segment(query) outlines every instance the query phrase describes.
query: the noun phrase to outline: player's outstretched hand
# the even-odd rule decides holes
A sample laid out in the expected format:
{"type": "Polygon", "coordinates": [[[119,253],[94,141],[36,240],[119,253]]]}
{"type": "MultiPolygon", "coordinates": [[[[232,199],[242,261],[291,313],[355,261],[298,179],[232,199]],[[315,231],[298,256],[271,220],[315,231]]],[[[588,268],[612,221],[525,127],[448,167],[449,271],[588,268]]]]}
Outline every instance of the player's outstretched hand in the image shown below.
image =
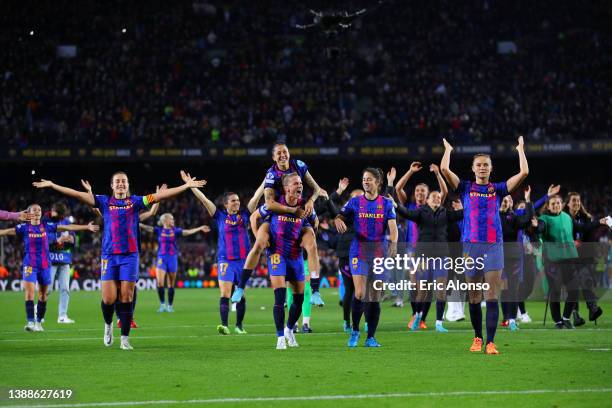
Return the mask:
{"type": "Polygon", "coordinates": [[[83,187],[84,187],[87,192],[92,193],[92,188],[88,180],[81,179],[81,183],[83,187]]]}
{"type": "Polygon", "coordinates": [[[167,190],[168,188],[167,183],[166,185],[165,183],[160,186],[156,186],[156,193],[162,191],[167,190]]]}
{"type": "Polygon", "coordinates": [[[32,214],[26,210],[19,212],[19,221],[30,221],[32,217],[32,214]]]}
{"type": "Polygon", "coordinates": [[[99,225],[93,224],[93,222],[89,222],[87,226],[89,231],[94,232],[100,231],[98,230],[100,229],[99,225]]]}
{"type": "Polygon", "coordinates": [[[347,227],[343,220],[339,218],[335,218],[334,220],[334,224],[337,231],[342,234],[346,232],[347,231],[347,227]]]}
{"type": "Polygon", "coordinates": [[[408,171],[414,172],[412,173],[420,171],[422,168],[422,163],[417,161],[418,162],[412,162],[410,166],[410,170],[408,171]]]}
{"type": "Polygon", "coordinates": [[[522,135],[518,137],[518,145],[516,147],[517,150],[522,150],[524,147],[524,139],[522,135]]]}
{"type": "Polygon", "coordinates": [[[320,189],[320,191],[319,196],[325,198],[323,199],[329,200],[329,196],[326,190],[322,189],[320,189]]]}
{"type": "Polygon", "coordinates": [[[305,210],[304,217],[300,217],[300,218],[304,218],[309,216],[313,213],[314,207],[314,201],[311,199],[309,199],[305,204],[305,210]]]}
{"type": "Polygon", "coordinates": [[[349,179],[345,177],[341,179],[340,178],[338,185],[337,193],[340,195],[345,191],[349,184],[349,179]]]}
{"type": "Polygon", "coordinates": [[[208,233],[212,230],[211,229],[208,225],[205,225],[201,226],[201,231],[204,233],[208,233]]]}
{"type": "Polygon", "coordinates": [[[438,165],[432,163],[429,168],[431,173],[432,171],[436,176],[440,174],[440,170],[438,165]]]}
{"type": "Polygon", "coordinates": [[[444,138],[443,137],[443,142],[445,149],[445,150],[452,151],[453,149],[452,145],[444,138]]]}
{"type": "Polygon", "coordinates": [[[33,182],[32,185],[37,188],[48,188],[53,186],[53,182],[49,180],[41,179],[41,180],[37,182],[33,182]]]}
{"type": "Polygon", "coordinates": [[[207,184],[206,180],[198,180],[194,177],[182,170],[181,170],[180,174],[182,179],[189,188],[198,188],[202,187],[207,184]]]}
{"type": "Polygon", "coordinates": [[[526,201],[530,201],[531,190],[531,186],[529,185],[528,184],[524,191],[525,202],[526,201]]]}
{"type": "Polygon", "coordinates": [[[539,227],[538,226],[538,221],[537,217],[533,216],[535,217],[532,217],[531,221],[531,225],[535,228],[539,227]]]}
{"type": "Polygon", "coordinates": [[[393,184],[397,174],[395,167],[392,167],[389,172],[388,171],[386,176],[387,178],[387,184],[391,186],[393,186],[393,184]]]}
{"type": "Polygon", "coordinates": [[[551,184],[548,189],[547,194],[549,197],[558,194],[560,190],[561,185],[555,185],[551,184]]]}

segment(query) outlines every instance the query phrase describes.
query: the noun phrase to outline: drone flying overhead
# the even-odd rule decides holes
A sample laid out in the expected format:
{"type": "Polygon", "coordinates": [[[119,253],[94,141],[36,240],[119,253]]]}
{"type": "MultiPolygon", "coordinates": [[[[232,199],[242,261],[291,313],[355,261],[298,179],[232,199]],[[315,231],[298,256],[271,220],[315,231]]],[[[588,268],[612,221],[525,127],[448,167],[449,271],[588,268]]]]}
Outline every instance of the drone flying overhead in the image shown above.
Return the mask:
{"type": "MultiPolygon", "coordinates": [[[[354,20],[372,10],[364,8],[354,12],[342,11],[316,11],[311,9],[310,13],[314,15],[312,24],[296,25],[295,27],[303,30],[318,29],[328,36],[334,36],[351,27],[354,20]]],[[[384,2],[380,0],[374,8],[379,6],[384,2]]]]}

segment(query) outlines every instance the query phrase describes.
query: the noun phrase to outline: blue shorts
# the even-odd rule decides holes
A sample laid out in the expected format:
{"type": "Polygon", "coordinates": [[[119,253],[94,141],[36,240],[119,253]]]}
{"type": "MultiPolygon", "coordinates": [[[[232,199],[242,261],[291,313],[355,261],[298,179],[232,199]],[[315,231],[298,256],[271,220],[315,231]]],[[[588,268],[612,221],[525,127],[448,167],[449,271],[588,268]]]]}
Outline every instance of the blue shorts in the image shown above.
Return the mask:
{"type": "Polygon", "coordinates": [[[238,285],[245,262],[245,260],[218,260],[218,280],[221,281],[231,282],[235,285],[238,285]]]}
{"type": "Polygon", "coordinates": [[[138,281],[139,269],[139,253],[130,253],[128,254],[102,255],[101,264],[101,280],[106,281],[110,280],[135,282],[138,281]]]}
{"type": "Polygon", "coordinates": [[[156,262],[156,268],[164,271],[168,273],[176,273],[178,269],[178,255],[158,255],[156,262]]]}
{"type": "Polygon", "coordinates": [[[22,279],[27,282],[34,283],[39,283],[39,285],[51,285],[51,277],[50,268],[39,268],[28,266],[23,266],[22,271],[22,279]]]}
{"type": "MultiPolygon", "coordinates": [[[[350,257],[350,269],[351,275],[356,276],[367,276],[373,277],[378,280],[387,280],[389,271],[384,267],[384,264],[377,265],[374,259],[361,259],[357,257],[350,257]]],[[[381,259],[386,259],[384,258],[378,258],[381,259]]]]}
{"type": "Polygon", "coordinates": [[[294,259],[289,259],[282,255],[278,254],[272,254],[268,256],[268,268],[270,276],[285,276],[285,280],[293,282],[294,281],[301,282],[305,280],[304,269],[304,262],[302,258],[294,259]]]}
{"type": "Polygon", "coordinates": [[[473,243],[463,242],[463,258],[471,258],[476,261],[471,265],[466,265],[465,272],[466,276],[471,278],[492,271],[499,271],[504,269],[504,256],[503,243],[473,243]]]}

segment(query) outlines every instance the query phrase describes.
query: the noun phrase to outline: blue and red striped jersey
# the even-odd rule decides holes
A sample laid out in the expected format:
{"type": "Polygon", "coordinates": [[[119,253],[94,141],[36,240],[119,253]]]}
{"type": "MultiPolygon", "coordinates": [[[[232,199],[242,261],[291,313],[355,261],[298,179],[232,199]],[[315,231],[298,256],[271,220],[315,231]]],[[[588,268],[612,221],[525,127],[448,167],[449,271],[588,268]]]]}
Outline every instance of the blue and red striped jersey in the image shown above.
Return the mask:
{"type": "Polygon", "coordinates": [[[308,171],[308,166],[303,162],[299,160],[290,159],[289,166],[289,170],[283,170],[279,169],[276,163],[270,167],[266,174],[265,181],[265,188],[273,188],[275,191],[277,199],[284,194],[284,190],[282,184],[282,176],[286,174],[297,173],[303,180],[305,176],[308,171]]]}
{"type": "MultiPolygon", "coordinates": [[[[264,216],[264,222],[270,223],[270,245],[268,249],[268,254],[273,254],[278,253],[289,259],[303,259],[302,250],[300,243],[302,229],[308,227],[314,227],[316,220],[316,214],[314,210],[308,218],[301,219],[292,214],[279,214],[270,212],[265,204],[258,209],[263,218],[264,216]]],[[[279,203],[285,206],[292,207],[303,207],[305,200],[300,199],[297,205],[291,206],[287,203],[283,195],[279,201],[279,203]]]]}
{"type": "Polygon", "coordinates": [[[248,232],[249,219],[250,215],[248,210],[244,209],[235,214],[230,214],[225,210],[217,209],[214,215],[218,230],[218,257],[220,261],[227,260],[241,260],[246,259],[251,247],[248,232]]]}
{"type": "Polygon", "coordinates": [[[95,195],[95,205],[103,215],[104,227],[102,245],[102,255],[107,255],[131,253],[139,252],[139,211],[148,209],[144,196],[133,195],[124,199],[119,199],[103,195],[95,195]]]}
{"type": "Polygon", "coordinates": [[[44,222],[38,225],[33,225],[29,223],[18,224],[15,228],[16,235],[22,239],[24,243],[24,253],[23,266],[28,266],[34,268],[45,269],[51,266],[49,244],[50,237],[57,232],[57,224],[49,222],[44,222]]]}
{"type": "Polygon", "coordinates": [[[368,259],[385,256],[385,236],[389,220],[396,219],[396,213],[392,201],[380,195],[371,201],[364,195],[351,198],[341,210],[340,214],[348,220],[352,218],[355,233],[349,253],[350,258],[368,259]]]}
{"type": "Polygon", "coordinates": [[[471,181],[461,180],[456,191],[461,197],[462,203],[464,210],[464,217],[462,229],[462,242],[483,243],[496,243],[503,242],[503,236],[499,211],[503,197],[509,194],[506,182],[496,183],[491,182],[483,186],[471,181]]]}
{"type": "MultiPolygon", "coordinates": [[[[406,243],[407,248],[413,251],[418,240],[418,225],[414,221],[406,220],[406,243]]],[[[421,206],[414,202],[410,202],[406,208],[410,210],[415,210],[421,206]]]]}
{"type": "Polygon", "coordinates": [[[158,242],[158,255],[177,255],[178,253],[176,241],[176,238],[182,236],[183,229],[179,228],[171,228],[155,227],[154,232],[157,238],[158,242]]]}

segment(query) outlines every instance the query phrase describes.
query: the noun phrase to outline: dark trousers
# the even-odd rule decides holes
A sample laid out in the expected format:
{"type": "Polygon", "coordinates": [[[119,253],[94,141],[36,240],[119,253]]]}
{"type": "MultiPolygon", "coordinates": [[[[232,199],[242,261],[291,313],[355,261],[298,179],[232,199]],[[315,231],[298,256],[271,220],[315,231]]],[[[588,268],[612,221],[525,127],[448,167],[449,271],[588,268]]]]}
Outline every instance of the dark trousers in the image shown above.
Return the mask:
{"type": "Polygon", "coordinates": [[[545,265],[546,274],[549,286],[549,303],[552,317],[555,322],[561,322],[560,304],[561,300],[561,290],[564,286],[567,292],[567,297],[564,308],[563,317],[569,318],[576,305],[579,292],[579,284],[576,278],[576,272],[575,265],[570,262],[560,261],[562,262],[550,262],[545,265]]]}

